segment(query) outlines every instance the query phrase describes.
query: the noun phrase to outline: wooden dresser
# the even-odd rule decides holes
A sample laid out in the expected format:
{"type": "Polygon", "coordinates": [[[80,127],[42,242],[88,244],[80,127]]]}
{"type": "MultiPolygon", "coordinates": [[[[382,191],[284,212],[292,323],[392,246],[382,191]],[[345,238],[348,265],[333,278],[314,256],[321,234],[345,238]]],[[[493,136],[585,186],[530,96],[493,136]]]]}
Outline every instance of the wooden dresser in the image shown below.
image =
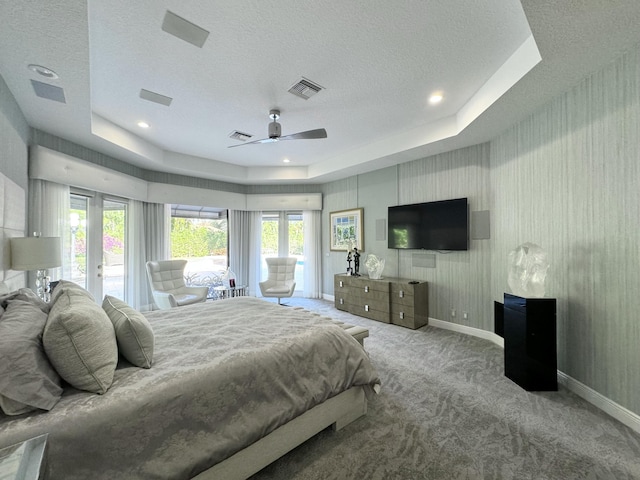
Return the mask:
{"type": "Polygon", "coordinates": [[[349,276],[345,274],[337,274],[334,278],[334,295],[336,308],[350,313],[386,323],[391,323],[415,329],[428,324],[428,282],[409,283],[410,279],[386,277],[379,280],[373,280],[366,276],[349,276]]]}

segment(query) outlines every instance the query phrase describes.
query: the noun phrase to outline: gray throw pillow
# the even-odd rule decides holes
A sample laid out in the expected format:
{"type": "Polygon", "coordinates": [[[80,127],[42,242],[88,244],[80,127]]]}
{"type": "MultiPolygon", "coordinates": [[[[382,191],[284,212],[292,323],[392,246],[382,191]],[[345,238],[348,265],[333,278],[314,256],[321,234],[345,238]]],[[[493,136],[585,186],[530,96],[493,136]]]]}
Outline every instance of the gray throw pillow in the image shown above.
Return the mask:
{"type": "Polygon", "coordinates": [[[60,376],[75,388],[101,394],[105,393],[112,384],[118,357],[117,345],[113,325],[103,309],[98,305],[78,287],[62,287],[58,285],[54,290],[57,294],[50,311],[43,335],[44,348],[52,364],[60,376]]]}
{"type": "Polygon", "coordinates": [[[66,280],[59,280],[56,284],[55,288],[51,291],[50,305],[53,306],[57,300],[58,297],[66,291],[71,291],[76,294],[83,295],[94,301],[95,300],[91,293],[83,287],[79,285],[74,282],[66,280]]]}
{"type": "Polygon", "coordinates": [[[151,326],[146,318],[140,313],[121,300],[112,296],[106,295],[102,303],[102,307],[109,317],[114,326],[119,351],[122,356],[132,364],[139,367],[150,368],[152,363],[154,344],[154,335],[151,326]]]}
{"type": "Polygon", "coordinates": [[[49,362],[42,345],[42,335],[48,315],[42,310],[43,305],[40,299],[28,289],[22,289],[10,299],[3,299],[0,303],[5,310],[0,319],[0,406],[6,415],[17,415],[38,409],[49,410],[58,402],[63,391],[60,378],[49,362]]]}

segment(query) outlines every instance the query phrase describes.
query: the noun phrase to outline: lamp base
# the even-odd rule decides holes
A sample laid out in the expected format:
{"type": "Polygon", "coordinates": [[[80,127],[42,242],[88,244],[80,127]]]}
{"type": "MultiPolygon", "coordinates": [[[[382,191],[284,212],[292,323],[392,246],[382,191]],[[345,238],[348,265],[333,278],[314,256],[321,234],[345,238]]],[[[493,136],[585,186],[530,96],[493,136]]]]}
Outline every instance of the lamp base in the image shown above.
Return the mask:
{"type": "Polygon", "coordinates": [[[38,269],[36,275],[36,294],[44,301],[48,303],[50,300],[51,295],[50,278],[46,269],[38,269]]]}

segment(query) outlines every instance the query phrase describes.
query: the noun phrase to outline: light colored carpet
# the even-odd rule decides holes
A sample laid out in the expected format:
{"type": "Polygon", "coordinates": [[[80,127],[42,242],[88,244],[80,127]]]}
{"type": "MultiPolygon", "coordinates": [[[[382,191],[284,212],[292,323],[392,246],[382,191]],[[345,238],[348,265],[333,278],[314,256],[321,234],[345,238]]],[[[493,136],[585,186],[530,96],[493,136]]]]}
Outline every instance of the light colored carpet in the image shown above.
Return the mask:
{"type": "Polygon", "coordinates": [[[290,298],[289,308],[298,306],[369,329],[370,337],[365,340],[365,347],[382,380],[382,392],[370,402],[368,414],[340,431],[325,430],[254,476],[253,480],[276,479],[304,480],[391,479],[537,479],[612,479],[640,479],[640,436],[628,428],[562,387],[559,392],[526,392],[504,376],[503,350],[489,341],[428,326],[415,331],[397,326],[384,324],[341,312],[328,301],[290,298]]]}

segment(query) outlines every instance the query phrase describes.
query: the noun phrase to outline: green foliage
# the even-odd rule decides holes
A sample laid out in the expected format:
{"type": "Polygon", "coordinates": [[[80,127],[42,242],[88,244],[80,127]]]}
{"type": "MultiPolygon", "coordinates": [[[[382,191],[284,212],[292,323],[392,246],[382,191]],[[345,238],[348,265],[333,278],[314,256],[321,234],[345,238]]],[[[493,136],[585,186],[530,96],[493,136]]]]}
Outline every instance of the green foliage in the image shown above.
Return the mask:
{"type": "Polygon", "coordinates": [[[262,252],[266,255],[278,255],[278,227],[279,223],[277,219],[275,220],[267,220],[262,222],[262,236],[261,240],[262,244],[262,252]]]}
{"type": "Polygon", "coordinates": [[[289,255],[303,255],[303,221],[290,221],[288,233],[289,233],[289,255]]]}
{"type": "MultiPolygon", "coordinates": [[[[270,256],[279,254],[279,234],[278,230],[279,226],[279,221],[277,217],[268,218],[263,216],[262,229],[262,251],[264,255],[270,256]]],[[[289,255],[303,255],[303,224],[302,220],[288,220],[288,231],[289,255]]]]}
{"type": "Polygon", "coordinates": [[[196,219],[172,217],[171,222],[171,254],[172,258],[184,258],[199,257],[213,255],[225,255],[227,251],[227,220],[216,220],[196,219]]]}
{"type": "Polygon", "coordinates": [[[113,253],[124,253],[125,235],[125,208],[114,210],[105,210],[103,213],[103,250],[113,253]]]}

